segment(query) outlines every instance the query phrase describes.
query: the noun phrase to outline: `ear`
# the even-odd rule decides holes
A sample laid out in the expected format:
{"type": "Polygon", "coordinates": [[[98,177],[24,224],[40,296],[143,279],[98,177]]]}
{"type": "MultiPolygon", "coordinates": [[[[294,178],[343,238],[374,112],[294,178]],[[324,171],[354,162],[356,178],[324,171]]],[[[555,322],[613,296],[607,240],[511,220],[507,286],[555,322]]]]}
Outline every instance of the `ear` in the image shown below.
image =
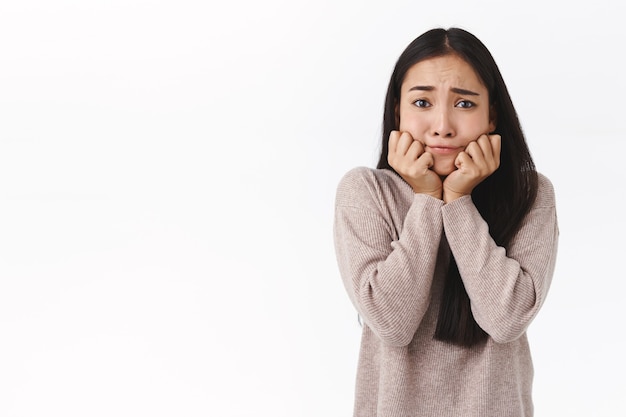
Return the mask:
{"type": "Polygon", "coordinates": [[[494,105],[490,105],[489,118],[489,132],[494,132],[496,128],[497,122],[497,112],[494,105]]]}

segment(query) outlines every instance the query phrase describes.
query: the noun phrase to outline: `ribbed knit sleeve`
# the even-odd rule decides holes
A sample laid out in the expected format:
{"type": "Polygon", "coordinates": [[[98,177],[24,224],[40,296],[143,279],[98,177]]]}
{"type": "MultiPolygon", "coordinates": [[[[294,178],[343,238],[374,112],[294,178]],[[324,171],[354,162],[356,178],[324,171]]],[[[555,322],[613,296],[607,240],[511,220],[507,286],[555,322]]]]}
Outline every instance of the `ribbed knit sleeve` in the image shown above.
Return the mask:
{"type": "Polygon", "coordinates": [[[516,339],[524,333],[545,300],[554,272],[558,238],[558,228],[553,187],[547,178],[540,174],[538,196],[533,207],[524,220],[520,229],[509,246],[508,251],[496,245],[489,233],[488,226],[474,205],[469,195],[456,200],[442,208],[444,231],[471,302],[472,311],[478,324],[498,343],[505,343],[516,339]]]}
{"type": "Polygon", "coordinates": [[[357,168],[347,173],[339,184],[336,199],[334,231],[335,246],[340,273],[349,296],[357,310],[368,326],[384,343],[394,346],[403,346],[410,343],[429,305],[432,280],[442,231],[441,209],[443,202],[429,196],[418,194],[408,197],[413,199],[399,231],[398,224],[394,224],[390,212],[401,198],[397,183],[383,181],[369,168],[357,168]]]}

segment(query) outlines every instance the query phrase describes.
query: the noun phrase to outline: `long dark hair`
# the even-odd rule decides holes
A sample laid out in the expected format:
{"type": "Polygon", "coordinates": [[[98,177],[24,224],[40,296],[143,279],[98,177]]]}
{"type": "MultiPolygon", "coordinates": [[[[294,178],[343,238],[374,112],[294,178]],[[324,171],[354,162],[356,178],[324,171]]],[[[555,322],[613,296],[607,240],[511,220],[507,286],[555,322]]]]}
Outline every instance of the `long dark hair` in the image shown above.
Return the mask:
{"type": "MultiPolygon", "coordinates": [[[[397,110],[400,100],[401,86],[408,69],[422,60],[454,53],[470,64],[488,90],[490,104],[495,111],[496,119],[496,128],[494,132],[502,137],[500,168],[474,188],[471,199],[489,226],[489,231],[496,244],[506,248],[516,233],[534,201],[537,193],[537,173],[516,112],[500,71],[491,54],[483,43],[471,33],[459,28],[442,29],[438,28],[426,32],[411,42],[400,56],[393,71],[387,91],[384,111],[381,154],[376,168],[396,171],[387,163],[388,141],[391,131],[399,129],[399,118],[397,110]]],[[[454,257],[451,256],[435,332],[435,339],[467,347],[483,343],[489,336],[476,322],[471,310],[469,297],[462,282],[454,257]]]]}

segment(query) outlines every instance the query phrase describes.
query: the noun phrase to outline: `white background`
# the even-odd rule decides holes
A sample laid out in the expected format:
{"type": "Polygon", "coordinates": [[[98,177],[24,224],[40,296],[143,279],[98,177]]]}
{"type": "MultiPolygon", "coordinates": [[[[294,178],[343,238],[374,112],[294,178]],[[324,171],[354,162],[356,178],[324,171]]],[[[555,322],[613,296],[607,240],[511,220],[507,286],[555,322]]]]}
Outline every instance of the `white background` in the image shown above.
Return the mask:
{"type": "Polygon", "coordinates": [[[376,164],[385,89],[395,60],[412,38],[435,26],[460,26],[476,34],[491,50],[509,87],[539,170],[551,179],[556,189],[561,235],[558,265],[549,299],[528,332],[535,361],[535,416],[616,416],[626,414],[623,237],[626,231],[623,213],[626,85],[622,60],[626,32],[617,2],[477,2],[243,0],[238,2],[110,0],[4,0],[0,5],[0,416],[350,416],[360,328],[337,271],[332,239],[333,197],[338,180],[350,167],[376,164]]]}

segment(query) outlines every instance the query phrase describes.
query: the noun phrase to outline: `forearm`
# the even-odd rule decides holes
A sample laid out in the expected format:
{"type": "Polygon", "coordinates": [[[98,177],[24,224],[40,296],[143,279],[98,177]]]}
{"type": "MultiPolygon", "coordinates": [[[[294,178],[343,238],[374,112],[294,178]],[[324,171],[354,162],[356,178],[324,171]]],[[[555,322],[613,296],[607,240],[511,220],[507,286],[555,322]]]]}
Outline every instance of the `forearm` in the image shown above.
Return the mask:
{"type": "Polygon", "coordinates": [[[444,230],[464,284],[471,301],[472,311],[477,322],[495,341],[504,342],[513,340],[523,334],[545,300],[554,270],[557,249],[558,231],[554,207],[535,208],[528,215],[518,233],[509,246],[508,254],[503,247],[498,247],[490,235],[488,226],[472,202],[470,196],[465,196],[452,204],[448,204],[442,209],[444,230]]]}
{"type": "Polygon", "coordinates": [[[385,226],[385,222],[377,214],[352,207],[338,207],[335,225],[335,241],[340,271],[350,298],[368,326],[385,342],[394,345],[405,345],[410,342],[430,303],[430,290],[442,231],[441,208],[443,201],[424,195],[415,195],[413,203],[406,216],[400,236],[393,236],[394,232],[385,226]]]}

